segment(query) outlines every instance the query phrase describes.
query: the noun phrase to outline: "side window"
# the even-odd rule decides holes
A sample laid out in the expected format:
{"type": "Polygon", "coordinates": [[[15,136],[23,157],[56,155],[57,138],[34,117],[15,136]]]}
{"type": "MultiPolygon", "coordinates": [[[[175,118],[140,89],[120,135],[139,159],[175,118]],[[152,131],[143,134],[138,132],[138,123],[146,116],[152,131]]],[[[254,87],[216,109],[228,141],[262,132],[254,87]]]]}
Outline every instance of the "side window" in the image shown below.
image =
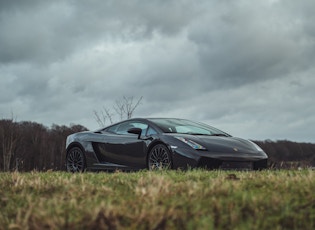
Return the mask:
{"type": "Polygon", "coordinates": [[[116,133],[116,131],[118,127],[118,125],[113,125],[115,126],[112,126],[104,130],[105,132],[116,133]]]}
{"type": "Polygon", "coordinates": [[[128,131],[130,129],[136,127],[131,123],[133,122],[123,122],[125,123],[121,123],[117,128],[116,133],[119,134],[129,134],[128,131]]]}
{"type": "Polygon", "coordinates": [[[146,136],[147,135],[148,136],[153,135],[158,133],[153,129],[154,128],[149,127],[148,127],[146,136]]]}
{"type": "Polygon", "coordinates": [[[142,129],[142,135],[145,135],[145,133],[148,127],[148,125],[144,123],[133,121],[126,121],[128,122],[124,122],[110,127],[105,131],[109,132],[122,135],[134,135],[129,133],[128,134],[128,130],[132,128],[138,128],[142,129]]]}
{"type": "Polygon", "coordinates": [[[142,129],[142,135],[145,135],[147,128],[148,130],[148,125],[143,123],[137,122],[135,123],[133,123],[133,124],[135,128],[139,128],[142,129]]]}

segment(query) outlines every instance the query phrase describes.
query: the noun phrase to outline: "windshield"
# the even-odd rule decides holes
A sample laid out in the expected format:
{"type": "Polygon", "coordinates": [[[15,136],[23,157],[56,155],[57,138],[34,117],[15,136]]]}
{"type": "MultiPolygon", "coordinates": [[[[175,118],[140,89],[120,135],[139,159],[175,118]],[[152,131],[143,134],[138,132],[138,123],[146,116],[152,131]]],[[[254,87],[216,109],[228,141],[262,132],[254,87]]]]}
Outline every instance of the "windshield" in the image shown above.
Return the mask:
{"type": "Polygon", "coordinates": [[[194,122],[189,120],[179,119],[170,119],[158,118],[154,118],[152,119],[148,119],[157,125],[163,132],[168,133],[192,134],[195,135],[209,135],[226,136],[230,136],[230,135],[220,130],[202,123],[194,122]]]}

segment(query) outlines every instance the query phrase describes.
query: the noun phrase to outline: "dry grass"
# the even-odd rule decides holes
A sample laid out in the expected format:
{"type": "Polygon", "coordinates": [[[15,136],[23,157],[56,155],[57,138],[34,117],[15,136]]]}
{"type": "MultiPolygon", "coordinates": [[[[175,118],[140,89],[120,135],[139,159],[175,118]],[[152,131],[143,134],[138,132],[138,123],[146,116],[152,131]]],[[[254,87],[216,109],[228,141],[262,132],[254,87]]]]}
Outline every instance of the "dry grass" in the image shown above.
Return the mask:
{"type": "Polygon", "coordinates": [[[0,229],[315,229],[315,170],[290,171],[234,172],[228,171],[213,171],[193,170],[184,172],[180,171],[173,171],[124,173],[120,172],[112,173],[95,173],[71,174],[62,172],[0,173],[0,205],[1,209],[0,220],[0,229]]]}

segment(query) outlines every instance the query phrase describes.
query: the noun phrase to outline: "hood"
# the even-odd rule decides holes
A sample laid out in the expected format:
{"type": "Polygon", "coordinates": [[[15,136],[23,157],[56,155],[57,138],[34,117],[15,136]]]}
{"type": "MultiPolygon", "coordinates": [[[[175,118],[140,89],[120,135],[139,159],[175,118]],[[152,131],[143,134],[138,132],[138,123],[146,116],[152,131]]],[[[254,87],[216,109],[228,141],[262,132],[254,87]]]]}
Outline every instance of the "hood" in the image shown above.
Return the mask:
{"type": "Polygon", "coordinates": [[[235,137],[213,137],[209,136],[211,137],[199,137],[198,139],[200,140],[200,144],[204,144],[204,148],[205,146],[209,151],[218,152],[236,152],[251,153],[255,153],[259,152],[260,148],[257,148],[256,144],[255,144],[250,141],[235,137]]]}

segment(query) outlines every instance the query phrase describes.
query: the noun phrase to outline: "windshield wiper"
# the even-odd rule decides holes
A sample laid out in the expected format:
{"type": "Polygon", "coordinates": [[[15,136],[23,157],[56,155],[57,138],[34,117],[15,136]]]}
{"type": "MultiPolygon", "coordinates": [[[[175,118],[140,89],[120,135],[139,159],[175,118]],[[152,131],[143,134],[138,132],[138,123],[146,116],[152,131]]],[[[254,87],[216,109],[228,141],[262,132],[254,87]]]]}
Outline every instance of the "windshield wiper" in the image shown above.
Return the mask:
{"type": "Polygon", "coordinates": [[[186,132],[184,133],[178,133],[181,134],[196,135],[211,136],[219,136],[228,137],[229,135],[222,133],[207,134],[203,133],[198,133],[190,132],[186,132]]]}
{"type": "Polygon", "coordinates": [[[221,133],[216,133],[214,134],[209,134],[212,136],[221,136],[228,137],[228,135],[221,133]]]}
{"type": "Polygon", "coordinates": [[[184,133],[180,133],[178,134],[183,134],[196,135],[212,135],[210,134],[198,133],[190,132],[186,132],[184,133]]]}

